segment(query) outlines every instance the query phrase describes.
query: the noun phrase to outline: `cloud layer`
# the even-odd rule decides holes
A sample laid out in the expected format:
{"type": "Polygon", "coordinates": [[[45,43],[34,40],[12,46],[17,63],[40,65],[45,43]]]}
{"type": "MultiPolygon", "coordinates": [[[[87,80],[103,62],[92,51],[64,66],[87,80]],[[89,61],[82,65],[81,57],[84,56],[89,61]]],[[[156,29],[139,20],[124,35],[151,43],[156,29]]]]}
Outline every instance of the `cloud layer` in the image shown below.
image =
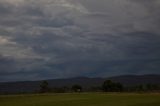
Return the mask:
{"type": "Polygon", "coordinates": [[[0,3],[0,81],[30,80],[44,79],[49,78],[59,78],[80,76],[103,77],[124,74],[139,74],[160,73],[160,29],[159,31],[160,25],[160,0],[101,0],[100,1],[94,0],[22,0],[1,0],[0,3]]]}

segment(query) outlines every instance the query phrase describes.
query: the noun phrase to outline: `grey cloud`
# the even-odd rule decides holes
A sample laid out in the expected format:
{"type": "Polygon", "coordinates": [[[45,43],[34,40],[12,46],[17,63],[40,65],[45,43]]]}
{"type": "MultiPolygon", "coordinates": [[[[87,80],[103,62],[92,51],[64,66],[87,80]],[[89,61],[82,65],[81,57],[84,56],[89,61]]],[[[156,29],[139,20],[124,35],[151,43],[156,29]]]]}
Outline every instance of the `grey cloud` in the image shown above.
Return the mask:
{"type": "Polygon", "coordinates": [[[158,67],[160,55],[160,43],[159,18],[160,20],[159,9],[160,4],[158,0],[105,0],[99,0],[101,1],[93,0],[40,0],[39,1],[33,0],[11,0],[2,0],[0,3],[0,41],[8,40],[8,43],[0,43],[1,52],[0,61],[0,77],[1,81],[12,80],[25,80],[30,79],[34,80],[38,79],[71,77],[76,76],[109,76],[123,74],[134,74],[159,73],[160,66],[158,67]],[[11,71],[15,69],[15,73],[11,71]],[[12,69],[8,68],[9,65],[12,69]]]}
{"type": "Polygon", "coordinates": [[[11,71],[13,70],[11,69],[15,69],[15,65],[14,67],[15,63],[14,59],[8,58],[10,57],[5,57],[1,55],[0,56],[0,67],[1,71],[0,72],[1,76],[6,75],[4,74],[9,74],[10,72],[11,71]]]}

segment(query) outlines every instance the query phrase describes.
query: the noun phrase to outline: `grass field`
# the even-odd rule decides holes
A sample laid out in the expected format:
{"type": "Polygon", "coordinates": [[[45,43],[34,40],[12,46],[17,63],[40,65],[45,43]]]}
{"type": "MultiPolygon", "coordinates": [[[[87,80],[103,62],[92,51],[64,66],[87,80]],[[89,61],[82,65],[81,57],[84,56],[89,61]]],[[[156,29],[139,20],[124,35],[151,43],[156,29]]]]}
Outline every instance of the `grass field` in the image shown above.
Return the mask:
{"type": "Polygon", "coordinates": [[[0,106],[160,106],[160,94],[131,94],[119,93],[121,94],[111,93],[106,94],[104,93],[82,93],[80,94],[53,94],[35,95],[14,95],[4,96],[0,96],[0,106]]]}

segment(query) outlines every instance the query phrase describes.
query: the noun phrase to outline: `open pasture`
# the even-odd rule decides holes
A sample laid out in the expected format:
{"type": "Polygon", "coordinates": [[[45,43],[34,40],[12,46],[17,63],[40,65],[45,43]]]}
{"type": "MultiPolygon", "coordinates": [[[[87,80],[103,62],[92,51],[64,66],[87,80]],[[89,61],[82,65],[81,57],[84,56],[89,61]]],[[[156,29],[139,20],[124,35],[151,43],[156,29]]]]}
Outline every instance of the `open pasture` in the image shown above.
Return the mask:
{"type": "Polygon", "coordinates": [[[71,94],[44,94],[26,95],[14,95],[0,96],[0,106],[160,106],[160,94],[134,94],[122,93],[75,93],[71,94]]]}

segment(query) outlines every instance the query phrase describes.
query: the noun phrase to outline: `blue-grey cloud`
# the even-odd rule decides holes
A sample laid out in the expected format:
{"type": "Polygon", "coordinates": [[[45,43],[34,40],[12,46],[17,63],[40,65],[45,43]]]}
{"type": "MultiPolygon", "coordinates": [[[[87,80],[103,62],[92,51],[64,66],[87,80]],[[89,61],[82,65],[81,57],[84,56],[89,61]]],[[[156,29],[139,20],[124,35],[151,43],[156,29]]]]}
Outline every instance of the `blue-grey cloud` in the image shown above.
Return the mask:
{"type": "Polygon", "coordinates": [[[100,76],[104,77],[123,74],[139,74],[160,73],[159,69],[160,57],[160,30],[159,32],[160,24],[160,17],[159,13],[160,8],[160,4],[159,0],[99,0],[101,1],[93,0],[37,0],[1,0],[0,3],[0,80],[3,81],[28,80],[32,80],[52,78],[59,78],[81,76],[99,77],[100,76]]]}

